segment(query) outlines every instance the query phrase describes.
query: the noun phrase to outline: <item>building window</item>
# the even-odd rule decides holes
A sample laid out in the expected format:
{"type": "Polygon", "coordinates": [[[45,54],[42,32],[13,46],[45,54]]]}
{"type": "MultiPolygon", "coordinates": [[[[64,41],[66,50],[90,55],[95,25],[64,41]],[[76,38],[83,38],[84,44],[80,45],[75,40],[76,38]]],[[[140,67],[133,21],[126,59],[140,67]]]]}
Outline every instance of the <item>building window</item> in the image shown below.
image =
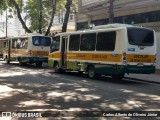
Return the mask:
{"type": "Polygon", "coordinates": [[[75,19],[75,15],[73,10],[70,14],[70,18],[69,16],[70,21],[74,21],[75,19]]]}
{"type": "Polygon", "coordinates": [[[125,16],[115,17],[114,20],[115,23],[120,23],[133,24],[142,23],[151,22],[155,22],[160,21],[160,11],[153,11],[155,12],[150,12],[144,13],[134,14],[125,16]]]}
{"type": "Polygon", "coordinates": [[[73,21],[74,19],[74,14],[70,14],[70,21],[73,21]]]}

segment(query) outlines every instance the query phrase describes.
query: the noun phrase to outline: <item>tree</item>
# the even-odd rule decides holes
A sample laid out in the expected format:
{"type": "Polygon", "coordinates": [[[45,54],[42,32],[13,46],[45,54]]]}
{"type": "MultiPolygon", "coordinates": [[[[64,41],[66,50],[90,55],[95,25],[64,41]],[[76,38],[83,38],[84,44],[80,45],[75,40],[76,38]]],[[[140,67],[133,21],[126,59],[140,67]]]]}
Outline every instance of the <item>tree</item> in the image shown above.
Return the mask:
{"type": "Polygon", "coordinates": [[[7,9],[8,7],[12,7],[13,8],[14,6],[17,12],[17,16],[21,23],[23,28],[27,31],[26,32],[30,33],[32,31],[30,30],[29,30],[22,18],[20,13],[21,13],[19,6],[17,3],[18,2],[22,4],[22,0],[17,0],[17,2],[14,0],[0,0],[0,10],[1,12],[7,9]]]}
{"type": "Polygon", "coordinates": [[[50,29],[52,25],[54,17],[54,13],[55,14],[57,9],[59,9],[63,8],[64,4],[64,0],[39,0],[41,1],[37,0],[38,1],[32,0],[28,0],[27,3],[26,7],[24,9],[27,15],[26,18],[30,20],[31,27],[30,28],[31,30],[36,31],[40,33],[42,32],[43,34],[45,31],[45,35],[48,35],[50,33],[50,29]],[[37,2],[39,3],[37,6],[37,2]],[[47,25],[48,27],[48,28],[46,27],[47,25]]]}
{"type": "MultiPolygon", "coordinates": [[[[64,8],[65,2],[65,0],[31,0],[27,0],[27,2],[24,6],[24,1],[22,0],[0,0],[0,11],[2,11],[6,9],[6,8],[10,6],[11,7],[15,10],[16,10],[17,16],[22,25],[26,32],[31,33],[32,31],[36,31],[40,33],[44,32],[45,29],[46,31],[46,26],[48,26],[48,28],[45,34],[46,35],[48,35],[50,32],[50,28],[51,28],[54,16],[54,15],[56,12],[56,10],[64,8]],[[30,28],[27,27],[25,21],[27,19],[29,19],[30,23],[30,28]],[[22,19],[21,13],[23,10],[26,14],[27,15],[23,18],[22,19]],[[39,2],[39,4],[36,3],[39,2]],[[51,19],[50,20],[50,21],[47,20],[51,19]]],[[[67,4],[66,5],[66,9],[68,9],[68,13],[67,11],[68,14],[70,10],[70,8],[68,8],[68,4],[70,7],[72,0],[68,0],[67,4]]],[[[69,20],[65,19],[65,24],[63,25],[66,25],[68,21],[69,20]]],[[[68,15],[69,17],[69,14],[68,15]]]]}
{"type": "Polygon", "coordinates": [[[42,0],[37,0],[39,4],[39,33],[42,34],[42,12],[43,8],[42,4],[42,0]]]}
{"type": "Polygon", "coordinates": [[[50,33],[50,29],[52,25],[54,17],[54,16],[56,9],[56,0],[53,0],[53,1],[52,5],[53,3],[52,12],[53,10],[51,18],[50,23],[46,32],[45,35],[46,36],[50,33]]]}
{"type": "Polygon", "coordinates": [[[17,11],[17,16],[22,25],[22,26],[25,30],[26,32],[31,33],[32,32],[26,25],[23,19],[22,18],[20,9],[18,5],[15,0],[10,0],[11,2],[14,6],[17,11]]]}
{"type": "Polygon", "coordinates": [[[70,12],[70,7],[72,3],[72,0],[66,0],[66,6],[65,4],[66,12],[63,24],[62,28],[62,32],[66,32],[67,28],[68,21],[70,12]]]}
{"type": "Polygon", "coordinates": [[[114,0],[109,0],[110,5],[109,8],[109,23],[113,23],[114,17],[113,8],[114,8],[113,4],[114,0]]]}

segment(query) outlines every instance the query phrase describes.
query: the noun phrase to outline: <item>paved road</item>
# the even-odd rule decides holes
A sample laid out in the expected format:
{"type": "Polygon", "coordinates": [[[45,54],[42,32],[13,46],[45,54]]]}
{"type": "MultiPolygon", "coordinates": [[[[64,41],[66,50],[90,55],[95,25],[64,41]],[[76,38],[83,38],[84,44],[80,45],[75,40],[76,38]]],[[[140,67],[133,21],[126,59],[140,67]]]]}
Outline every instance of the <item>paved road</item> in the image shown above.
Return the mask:
{"type": "MultiPolygon", "coordinates": [[[[49,69],[45,66],[41,69],[34,66],[27,66],[21,67],[15,63],[10,64],[6,64],[2,61],[0,61],[0,111],[56,111],[60,110],[67,111],[83,111],[87,110],[91,111],[116,111],[114,110],[123,111],[160,111],[160,84],[150,83],[137,81],[130,79],[126,78],[120,83],[114,82],[108,77],[103,77],[97,80],[88,79],[85,75],[81,76],[75,72],[71,72],[63,74],[55,74],[52,69],[49,69]]],[[[145,74],[142,79],[145,80],[145,74]]],[[[123,119],[130,119],[128,117],[123,119]]],[[[106,119],[105,117],[100,119],[106,119]]],[[[158,119],[157,117],[153,119],[158,119]]],[[[143,119],[143,117],[140,118],[143,119]]]]}

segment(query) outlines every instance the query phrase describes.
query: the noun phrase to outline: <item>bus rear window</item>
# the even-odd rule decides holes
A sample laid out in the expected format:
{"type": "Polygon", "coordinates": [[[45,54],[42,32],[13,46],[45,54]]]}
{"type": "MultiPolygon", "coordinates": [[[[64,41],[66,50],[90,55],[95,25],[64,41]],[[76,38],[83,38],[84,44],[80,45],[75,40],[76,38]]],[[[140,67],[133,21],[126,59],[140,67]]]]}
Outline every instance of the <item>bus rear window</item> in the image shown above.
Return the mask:
{"type": "Polygon", "coordinates": [[[152,46],[154,43],[154,32],[151,30],[143,28],[127,28],[127,31],[129,44],[133,45],[144,46],[152,46]]]}
{"type": "Polygon", "coordinates": [[[32,36],[33,44],[33,45],[38,46],[50,46],[51,42],[51,38],[50,37],[38,36],[34,36],[33,38],[32,36]]]}

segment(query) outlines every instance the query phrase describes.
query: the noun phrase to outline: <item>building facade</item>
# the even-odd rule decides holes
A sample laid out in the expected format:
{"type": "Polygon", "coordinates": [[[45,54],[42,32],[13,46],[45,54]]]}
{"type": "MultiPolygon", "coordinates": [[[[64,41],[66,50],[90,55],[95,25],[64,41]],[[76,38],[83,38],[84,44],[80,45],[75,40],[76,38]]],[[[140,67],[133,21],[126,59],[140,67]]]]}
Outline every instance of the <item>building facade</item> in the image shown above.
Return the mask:
{"type": "MultiPolygon", "coordinates": [[[[150,27],[152,23],[152,27],[157,31],[160,31],[160,0],[114,0],[113,5],[114,19],[114,23],[119,23],[134,24],[138,24],[150,27]]],[[[110,0],[79,0],[79,9],[76,21],[77,23],[77,30],[83,29],[90,24],[99,25],[108,24],[109,22],[109,14],[110,0]]]]}
{"type": "MultiPolygon", "coordinates": [[[[160,69],[160,0],[113,0],[113,8],[114,18],[113,23],[118,23],[131,24],[135,25],[142,26],[153,29],[156,31],[157,43],[157,69],[160,69]]],[[[110,0],[78,0],[78,13],[76,17],[76,29],[78,30],[82,30],[88,28],[89,25],[96,25],[94,26],[100,25],[104,25],[109,23],[110,7],[110,0]]]]}
{"type": "MultiPolygon", "coordinates": [[[[62,27],[65,15],[66,11],[65,10],[61,10],[55,14],[52,26],[50,31],[52,35],[53,34],[59,32],[60,32],[62,31],[62,27]]],[[[75,31],[75,13],[72,9],[69,16],[68,24],[67,25],[67,32],[75,31]]]]}
{"type": "Polygon", "coordinates": [[[0,35],[0,37],[5,37],[3,36],[7,37],[5,36],[9,37],[13,36],[17,36],[21,35],[25,33],[25,30],[23,29],[21,24],[17,16],[14,12],[11,12],[8,10],[6,11],[2,14],[0,16],[0,32],[4,33],[0,35]],[[7,26],[7,30],[6,28],[7,26]]]}

